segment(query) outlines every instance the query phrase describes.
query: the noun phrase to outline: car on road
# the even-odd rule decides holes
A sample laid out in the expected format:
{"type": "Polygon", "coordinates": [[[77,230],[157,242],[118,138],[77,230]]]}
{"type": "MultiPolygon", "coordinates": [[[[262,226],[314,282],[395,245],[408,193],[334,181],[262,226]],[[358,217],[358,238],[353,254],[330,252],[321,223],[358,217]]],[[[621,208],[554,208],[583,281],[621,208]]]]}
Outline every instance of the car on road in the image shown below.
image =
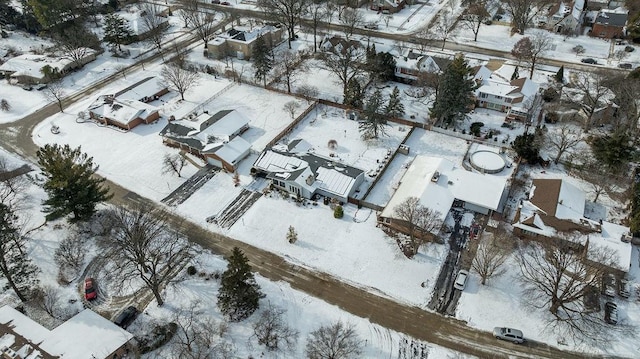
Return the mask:
{"type": "Polygon", "coordinates": [[[632,67],[633,67],[631,63],[621,63],[617,66],[620,68],[625,69],[632,69],[632,67]]]}
{"type": "Polygon", "coordinates": [[[509,341],[513,343],[522,344],[525,340],[523,334],[523,332],[517,329],[510,328],[504,327],[495,327],[493,331],[494,336],[498,339],[509,341]]]}
{"type": "Polygon", "coordinates": [[[463,291],[466,285],[467,277],[468,279],[469,272],[465,270],[459,270],[458,274],[454,283],[453,287],[458,290],[463,291]]]}
{"type": "Polygon", "coordinates": [[[86,278],[84,283],[85,291],[85,299],[91,301],[89,300],[93,300],[97,298],[97,290],[95,282],[96,281],[92,278],[86,278]]]}
{"type": "Polygon", "coordinates": [[[625,298],[629,298],[630,296],[630,292],[631,290],[629,281],[626,279],[621,279],[619,283],[619,288],[618,292],[621,297],[625,298]]]}
{"type": "Polygon", "coordinates": [[[378,30],[378,24],[376,23],[368,23],[364,25],[364,27],[365,29],[378,30]]]}
{"type": "Polygon", "coordinates": [[[607,274],[602,277],[602,291],[605,296],[611,297],[615,297],[616,289],[616,279],[614,275],[610,273],[607,274]]]}
{"type": "Polygon", "coordinates": [[[138,314],[138,312],[137,308],[133,306],[129,306],[119,314],[113,322],[117,325],[125,329],[134,321],[138,314]]]}
{"type": "Polygon", "coordinates": [[[595,59],[591,58],[585,58],[581,59],[581,62],[587,64],[597,64],[597,61],[595,59]]]}
{"type": "Polygon", "coordinates": [[[605,318],[604,318],[606,323],[614,325],[618,323],[618,317],[617,306],[615,303],[611,302],[606,302],[605,307],[605,318]]]}

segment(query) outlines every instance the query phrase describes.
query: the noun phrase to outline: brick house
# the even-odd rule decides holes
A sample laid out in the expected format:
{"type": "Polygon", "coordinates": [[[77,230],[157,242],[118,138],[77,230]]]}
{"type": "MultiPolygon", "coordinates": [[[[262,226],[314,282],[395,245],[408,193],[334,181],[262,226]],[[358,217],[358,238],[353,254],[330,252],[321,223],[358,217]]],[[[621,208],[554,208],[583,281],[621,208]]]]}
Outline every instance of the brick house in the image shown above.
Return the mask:
{"type": "Polygon", "coordinates": [[[396,13],[403,9],[406,3],[406,0],[370,0],[369,7],[371,10],[392,13],[396,13]]]}
{"type": "Polygon", "coordinates": [[[625,36],[626,28],[626,23],[628,18],[628,14],[626,10],[617,9],[613,10],[601,10],[598,14],[594,21],[590,35],[595,37],[608,38],[610,39],[615,38],[621,38],[625,36]]]}
{"type": "Polygon", "coordinates": [[[46,83],[50,81],[43,73],[43,69],[46,65],[53,69],[57,69],[58,73],[63,75],[72,70],[83,67],[86,64],[95,60],[98,53],[94,49],[85,48],[77,50],[78,54],[83,54],[74,60],[66,56],[53,56],[30,54],[19,55],[8,60],[0,66],[0,73],[6,77],[12,82],[23,84],[33,84],[46,83]]]}
{"type": "Polygon", "coordinates": [[[282,41],[284,34],[284,28],[281,26],[266,25],[261,28],[257,28],[249,31],[232,28],[220,35],[216,37],[208,43],[207,50],[207,56],[211,58],[220,59],[230,55],[241,59],[250,59],[253,51],[253,45],[258,37],[262,37],[270,48],[274,47],[282,41]]]}

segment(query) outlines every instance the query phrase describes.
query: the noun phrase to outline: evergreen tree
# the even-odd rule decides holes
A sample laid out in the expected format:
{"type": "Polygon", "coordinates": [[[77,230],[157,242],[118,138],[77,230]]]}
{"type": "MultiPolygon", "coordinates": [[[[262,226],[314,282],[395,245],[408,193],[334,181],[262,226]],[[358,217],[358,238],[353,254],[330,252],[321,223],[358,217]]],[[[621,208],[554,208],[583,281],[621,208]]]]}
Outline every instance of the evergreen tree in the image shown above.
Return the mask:
{"type": "Polygon", "coordinates": [[[400,117],[405,114],[404,106],[400,99],[400,94],[399,90],[397,86],[395,86],[389,98],[388,104],[385,108],[385,114],[390,117],[396,118],[400,117]]]}
{"type": "Polygon", "coordinates": [[[389,81],[394,79],[396,63],[394,56],[387,52],[375,53],[375,43],[371,48],[367,47],[366,60],[366,68],[369,73],[371,78],[377,81],[389,81]]]}
{"type": "Polygon", "coordinates": [[[536,134],[529,133],[525,133],[516,137],[513,143],[513,148],[519,156],[531,164],[534,164],[538,162],[540,158],[539,153],[540,146],[540,142],[541,142],[536,134]]]}
{"type": "Polygon", "coordinates": [[[511,80],[514,80],[519,78],[520,77],[519,73],[519,69],[518,66],[516,66],[513,73],[511,77],[511,80]]]}
{"type": "Polygon", "coordinates": [[[363,139],[368,139],[377,138],[381,135],[385,135],[386,117],[383,113],[383,103],[381,91],[377,90],[369,97],[362,113],[364,117],[362,121],[359,122],[359,130],[363,139]]]}
{"type": "Polygon", "coordinates": [[[253,67],[255,68],[255,72],[254,76],[256,80],[262,79],[265,88],[266,86],[266,77],[273,67],[273,59],[271,55],[271,51],[269,47],[263,37],[264,36],[259,36],[256,40],[253,46],[253,67]]]}
{"type": "Polygon", "coordinates": [[[440,79],[434,104],[430,110],[430,116],[436,119],[436,123],[443,124],[450,124],[454,122],[463,120],[468,112],[472,109],[473,102],[473,92],[476,87],[473,77],[473,72],[466,62],[463,56],[459,55],[452,62],[445,70],[440,79]]]}
{"type": "Polygon", "coordinates": [[[80,221],[89,219],[93,214],[98,203],[109,200],[112,196],[107,188],[103,186],[104,178],[93,177],[98,168],[93,162],[93,158],[81,152],[81,148],[71,149],[69,145],[60,146],[47,144],[37,151],[38,163],[45,177],[44,189],[49,198],[43,202],[47,220],[57,219],[73,212],[74,217],[70,221],[80,221]]]}
{"type": "Polygon", "coordinates": [[[20,300],[24,302],[30,299],[30,292],[38,286],[38,281],[37,276],[38,268],[31,261],[27,255],[24,246],[24,239],[21,235],[17,226],[18,218],[10,207],[0,202],[0,274],[6,279],[7,284],[4,290],[11,288],[16,294],[20,300]]]}
{"type": "Polygon", "coordinates": [[[108,14],[105,16],[104,35],[104,41],[113,46],[117,46],[119,51],[121,49],[121,45],[127,43],[132,36],[132,32],[129,28],[128,23],[122,17],[117,14],[108,14]]]}
{"type": "Polygon", "coordinates": [[[218,295],[218,306],[222,313],[232,321],[240,321],[247,318],[259,308],[259,299],[266,297],[260,290],[259,286],[256,282],[247,259],[243,252],[235,246],[228,260],[227,270],[222,274],[221,281],[221,286],[218,295]]]}
{"type": "Polygon", "coordinates": [[[555,79],[560,83],[563,83],[564,81],[564,66],[561,66],[555,75],[555,79]]]}
{"type": "Polygon", "coordinates": [[[632,144],[630,136],[622,131],[618,131],[610,135],[606,135],[595,138],[591,145],[593,153],[596,159],[606,166],[610,171],[617,172],[626,169],[629,161],[633,158],[635,150],[632,144]]]}
{"type": "Polygon", "coordinates": [[[289,227],[287,235],[287,239],[289,243],[293,244],[297,241],[298,237],[298,235],[293,226],[289,226],[289,227]]]}
{"type": "Polygon", "coordinates": [[[361,86],[359,82],[356,78],[353,78],[348,82],[346,91],[344,95],[344,104],[356,108],[362,108],[363,103],[362,98],[362,90],[361,86]]]}

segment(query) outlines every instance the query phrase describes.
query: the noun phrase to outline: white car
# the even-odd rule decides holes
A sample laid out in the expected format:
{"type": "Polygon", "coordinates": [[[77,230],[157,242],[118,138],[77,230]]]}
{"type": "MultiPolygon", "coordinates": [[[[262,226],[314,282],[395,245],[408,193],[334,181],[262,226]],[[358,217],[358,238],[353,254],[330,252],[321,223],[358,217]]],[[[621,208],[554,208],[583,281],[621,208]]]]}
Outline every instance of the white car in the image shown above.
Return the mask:
{"type": "Polygon", "coordinates": [[[493,331],[494,336],[498,339],[509,341],[513,343],[520,344],[524,343],[525,339],[524,340],[523,332],[517,329],[502,327],[495,327],[493,331]]]}
{"type": "Polygon", "coordinates": [[[462,291],[464,290],[469,272],[465,270],[460,270],[453,285],[455,289],[462,291]]]}

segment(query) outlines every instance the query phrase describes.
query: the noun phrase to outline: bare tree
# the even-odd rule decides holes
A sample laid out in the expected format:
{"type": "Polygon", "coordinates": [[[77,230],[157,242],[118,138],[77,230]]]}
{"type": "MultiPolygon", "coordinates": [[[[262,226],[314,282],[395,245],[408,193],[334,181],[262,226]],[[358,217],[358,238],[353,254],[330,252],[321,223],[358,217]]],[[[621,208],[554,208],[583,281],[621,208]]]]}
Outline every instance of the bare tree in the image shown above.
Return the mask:
{"type": "Polygon", "coordinates": [[[486,8],[486,0],[482,0],[480,1],[471,3],[467,9],[464,12],[461,18],[462,25],[472,31],[474,35],[474,41],[477,41],[477,39],[481,25],[488,19],[490,18],[490,15],[486,8]]]}
{"type": "Polygon", "coordinates": [[[340,22],[343,26],[346,40],[349,40],[353,34],[355,28],[362,26],[364,22],[364,15],[357,9],[347,8],[343,10],[340,18],[340,22]]]}
{"type": "Polygon", "coordinates": [[[640,82],[633,79],[618,77],[612,77],[609,81],[609,86],[611,90],[615,95],[614,101],[617,106],[617,116],[613,116],[611,120],[614,127],[631,134],[636,138],[639,129],[637,125],[640,121],[640,102],[637,101],[637,94],[640,93],[640,82]]]}
{"type": "Polygon", "coordinates": [[[143,3],[141,6],[141,10],[147,14],[141,17],[141,22],[145,35],[145,40],[154,46],[160,53],[162,49],[162,42],[165,36],[168,27],[165,19],[160,16],[161,10],[159,6],[153,3],[143,3]]]}
{"type": "Polygon", "coordinates": [[[488,232],[482,237],[477,249],[476,255],[473,260],[471,268],[481,276],[481,284],[485,285],[487,280],[492,277],[502,275],[506,270],[502,267],[508,258],[511,251],[510,247],[514,241],[504,229],[500,229],[494,233],[488,232]]]}
{"type": "Polygon", "coordinates": [[[27,177],[14,172],[15,171],[20,171],[11,167],[5,157],[0,157],[0,203],[15,209],[20,209],[20,204],[26,197],[26,189],[29,183],[27,177]]]}
{"type": "Polygon", "coordinates": [[[278,53],[274,58],[278,59],[276,65],[276,71],[281,74],[281,77],[285,80],[287,88],[287,92],[291,94],[291,87],[298,79],[301,75],[308,71],[308,67],[302,60],[304,59],[298,53],[290,50],[285,50],[278,53]]]}
{"type": "Polygon", "coordinates": [[[85,261],[86,245],[86,240],[84,236],[76,230],[74,230],[67,235],[60,243],[54,254],[54,259],[57,264],[62,275],[68,280],[73,279],[78,277],[85,261]]]}
{"type": "Polygon", "coordinates": [[[193,25],[192,20],[193,14],[198,12],[198,0],[180,0],[178,1],[180,8],[178,12],[178,17],[183,21],[185,29],[190,26],[193,25]]]}
{"type": "Polygon", "coordinates": [[[541,56],[552,47],[551,37],[541,34],[537,34],[528,37],[524,37],[517,42],[510,53],[520,62],[528,63],[530,67],[530,71],[529,78],[532,78],[535,69],[538,61],[541,56]]]}
{"type": "Polygon", "coordinates": [[[100,47],[100,42],[94,33],[92,33],[82,26],[74,26],[63,30],[61,32],[54,36],[54,41],[64,54],[68,58],[73,62],[73,66],[78,68],[84,65],[83,61],[91,51],[91,47],[98,48],[100,47]]]}
{"type": "Polygon", "coordinates": [[[112,227],[111,232],[102,239],[100,243],[109,255],[108,257],[120,272],[120,278],[124,281],[134,278],[140,278],[147,288],[151,290],[160,306],[164,303],[161,293],[162,286],[174,275],[173,271],[179,268],[181,262],[193,256],[192,249],[189,243],[180,232],[179,224],[172,223],[169,227],[169,214],[163,210],[147,205],[137,205],[130,211],[123,207],[118,207],[110,210],[107,217],[112,227]]]}
{"type": "Polygon", "coordinates": [[[288,44],[290,50],[291,48],[291,41],[295,39],[295,28],[299,25],[301,20],[308,9],[308,0],[258,0],[257,5],[269,18],[283,24],[287,28],[288,34],[288,44]]]}
{"type": "Polygon", "coordinates": [[[184,100],[184,95],[186,91],[197,85],[200,77],[198,73],[184,68],[175,63],[171,63],[162,67],[161,74],[162,78],[181,95],[181,99],[184,100]]]}
{"type": "Polygon", "coordinates": [[[512,21],[512,26],[523,35],[526,29],[530,27],[534,18],[554,1],[552,0],[504,0],[503,3],[507,8],[507,12],[511,15],[512,21]]]}
{"type": "Polygon", "coordinates": [[[181,172],[184,166],[186,165],[187,161],[185,157],[181,155],[177,154],[172,155],[170,154],[165,154],[163,161],[163,167],[162,169],[163,173],[174,173],[181,177],[181,172]]]}
{"type": "Polygon", "coordinates": [[[589,184],[589,193],[594,194],[593,202],[596,204],[601,194],[613,194],[615,189],[619,183],[619,178],[610,172],[608,168],[600,163],[596,160],[588,155],[577,157],[584,157],[580,164],[576,167],[577,171],[573,172],[575,176],[583,180],[589,184]]]}
{"type": "Polygon", "coordinates": [[[3,99],[0,100],[0,110],[5,111],[3,112],[8,112],[11,110],[11,106],[7,100],[3,98],[3,99]]]}
{"type": "Polygon", "coordinates": [[[328,2],[321,3],[313,2],[309,6],[308,14],[310,18],[309,25],[313,35],[314,45],[314,54],[318,49],[318,43],[317,39],[318,35],[318,29],[321,25],[323,20],[327,19],[328,15],[328,2]]]}
{"type": "Polygon", "coordinates": [[[328,326],[322,326],[316,330],[310,333],[306,345],[306,354],[309,359],[354,359],[359,357],[362,353],[364,347],[364,343],[359,337],[353,326],[349,324],[344,324],[341,322],[336,322],[328,326]]]}
{"type": "Polygon", "coordinates": [[[223,337],[227,331],[227,324],[223,322],[219,323],[212,318],[206,315],[203,310],[199,309],[202,304],[198,301],[193,301],[188,308],[184,308],[177,311],[172,322],[177,323],[178,329],[176,336],[174,351],[175,357],[192,359],[227,358],[231,358],[235,350],[227,344],[223,337]]]}
{"type": "Polygon", "coordinates": [[[53,102],[56,102],[60,110],[60,112],[64,112],[63,104],[63,100],[66,94],[66,93],[60,80],[56,80],[47,84],[47,86],[44,92],[45,96],[48,99],[53,102]]]}
{"type": "Polygon", "coordinates": [[[419,247],[428,242],[428,236],[441,227],[442,223],[440,219],[440,212],[432,210],[420,204],[420,200],[416,197],[409,197],[394,208],[394,217],[402,223],[403,227],[407,229],[408,239],[408,255],[412,256],[418,253],[419,247]]]}
{"type": "Polygon", "coordinates": [[[294,101],[290,101],[286,103],[285,103],[283,107],[283,109],[289,113],[292,119],[294,119],[296,110],[300,107],[300,104],[298,102],[294,101]]]}
{"type": "Polygon", "coordinates": [[[422,26],[415,32],[414,36],[414,40],[417,45],[420,52],[424,53],[431,42],[433,37],[431,29],[427,26],[422,26]]]}
{"type": "Polygon", "coordinates": [[[447,40],[451,37],[454,30],[454,25],[456,21],[452,14],[450,10],[443,10],[440,14],[437,21],[432,30],[431,36],[435,40],[437,40],[442,42],[441,50],[444,50],[447,40]]]}
{"type": "Polygon", "coordinates": [[[322,59],[324,67],[338,78],[343,87],[343,95],[347,94],[347,86],[350,81],[364,73],[365,71],[363,64],[365,57],[365,50],[360,46],[354,45],[340,51],[335,51],[323,54],[322,59]]]}
{"type": "Polygon", "coordinates": [[[583,130],[586,132],[590,130],[592,123],[593,116],[597,109],[604,105],[606,98],[613,97],[613,92],[608,88],[609,80],[612,74],[603,70],[592,73],[584,73],[582,72],[574,73],[569,84],[569,87],[580,94],[580,99],[576,98],[577,104],[581,106],[587,116],[584,121],[583,130]]]}
{"type": "Polygon", "coordinates": [[[573,149],[582,142],[582,135],[581,131],[575,131],[568,125],[564,124],[558,128],[549,128],[549,131],[545,137],[547,141],[547,146],[557,153],[553,163],[558,163],[564,154],[569,150],[573,149]]]}
{"type": "Polygon", "coordinates": [[[518,261],[521,275],[520,280],[523,286],[523,298],[528,305],[538,309],[546,308],[552,316],[548,323],[549,327],[555,331],[559,331],[576,339],[592,339],[601,338],[603,322],[599,314],[586,309],[584,303],[584,297],[593,288],[599,288],[601,279],[607,271],[606,267],[616,267],[616,254],[604,247],[591,248],[582,250],[582,246],[590,247],[589,238],[577,233],[559,233],[559,237],[554,239],[546,239],[541,243],[533,243],[529,246],[521,249],[518,257],[518,261]]]}
{"type": "Polygon", "coordinates": [[[577,45],[573,47],[572,50],[576,55],[577,56],[578,56],[584,53],[587,50],[581,45],[577,45]]]}
{"type": "Polygon", "coordinates": [[[189,23],[193,26],[194,30],[197,35],[204,43],[204,47],[207,48],[210,37],[214,34],[215,30],[215,14],[198,10],[197,3],[199,3],[195,0],[187,0],[187,1],[196,3],[196,5],[184,8],[182,11],[187,13],[189,19],[189,23]]]}
{"type": "Polygon", "coordinates": [[[309,102],[313,99],[318,97],[319,95],[319,91],[317,87],[310,85],[306,85],[306,84],[298,87],[298,89],[297,93],[304,97],[307,101],[308,102],[309,102]]]}
{"type": "Polygon", "coordinates": [[[295,348],[299,333],[295,330],[289,327],[283,317],[286,312],[284,309],[269,305],[268,307],[264,309],[253,326],[254,334],[257,338],[259,344],[264,345],[269,350],[273,351],[285,349],[286,350],[291,350],[295,348]]]}

